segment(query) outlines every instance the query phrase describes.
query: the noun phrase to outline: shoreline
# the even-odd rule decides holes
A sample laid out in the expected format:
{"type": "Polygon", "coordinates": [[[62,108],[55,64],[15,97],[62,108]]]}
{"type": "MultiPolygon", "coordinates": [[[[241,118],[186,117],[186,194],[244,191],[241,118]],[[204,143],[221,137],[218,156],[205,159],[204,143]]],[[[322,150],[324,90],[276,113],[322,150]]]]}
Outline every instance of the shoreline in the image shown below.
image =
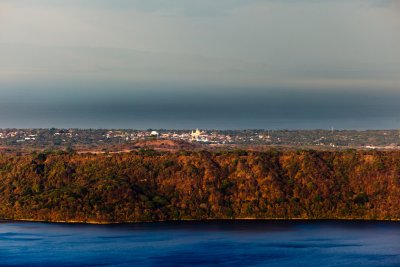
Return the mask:
{"type": "Polygon", "coordinates": [[[326,222],[342,221],[367,222],[400,222],[400,218],[390,219],[376,219],[354,218],[219,218],[197,219],[190,219],[168,220],[141,221],[110,222],[84,221],[67,220],[65,221],[58,220],[58,221],[41,220],[27,219],[14,219],[0,218],[0,223],[9,222],[11,223],[24,222],[56,224],[66,224],[75,225],[79,224],[88,225],[123,225],[127,224],[158,223],[168,223],[191,222],[200,222],[223,221],[287,221],[304,221],[315,222],[319,221],[326,222]]]}

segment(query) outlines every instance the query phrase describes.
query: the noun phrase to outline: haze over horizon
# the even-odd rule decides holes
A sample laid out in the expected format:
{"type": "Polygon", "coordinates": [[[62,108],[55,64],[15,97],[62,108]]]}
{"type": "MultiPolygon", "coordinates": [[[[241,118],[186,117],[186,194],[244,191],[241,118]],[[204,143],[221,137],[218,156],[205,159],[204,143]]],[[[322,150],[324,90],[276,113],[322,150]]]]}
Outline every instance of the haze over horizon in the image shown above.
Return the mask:
{"type": "Polygon", "coordinates": [[[168,1],[108,0],[0,0],[0,128],[50,128],[195,128],[235,129],[252,128],[277,129],[307,129],[311,128],[366,129],[400,128],[400,3],[393,0],[332,0],[326,1],[304,0],[297,1],[287,0],[172,0],[168,1]]]}

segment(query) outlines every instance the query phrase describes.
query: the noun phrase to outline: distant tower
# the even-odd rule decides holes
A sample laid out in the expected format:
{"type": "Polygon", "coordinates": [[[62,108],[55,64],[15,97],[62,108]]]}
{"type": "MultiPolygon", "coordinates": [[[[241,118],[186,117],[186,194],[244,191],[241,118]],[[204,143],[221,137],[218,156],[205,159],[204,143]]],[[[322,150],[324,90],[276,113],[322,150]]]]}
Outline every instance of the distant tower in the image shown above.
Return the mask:
{"type": "Polygon", "coordinates": [[[150,134],[151,136],[156,138],[160,135],[159,134],[158,132],[153,130],[150,134]]]}
{"type": "Polygon", "coordinates": [[[202,133],[197,127],[196,131],[194,131],[192,130],[191,134],[192,140],[199,140],[200,137],[202,133]]]}

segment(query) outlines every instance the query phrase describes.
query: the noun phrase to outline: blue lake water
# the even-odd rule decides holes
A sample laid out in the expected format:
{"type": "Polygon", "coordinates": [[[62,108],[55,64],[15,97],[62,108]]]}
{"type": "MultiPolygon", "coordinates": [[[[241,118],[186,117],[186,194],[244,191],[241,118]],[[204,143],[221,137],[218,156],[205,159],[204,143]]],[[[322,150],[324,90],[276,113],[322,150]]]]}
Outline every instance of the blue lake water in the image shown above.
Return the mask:
{"type": "Polygon", "coordinates": [[[0,222],[0,266],[343,266],[400,266],[400,222],[331,221],[260,221],[221,221],[146,223],[117,225],[51,224],[46,223],[0,222]]]}

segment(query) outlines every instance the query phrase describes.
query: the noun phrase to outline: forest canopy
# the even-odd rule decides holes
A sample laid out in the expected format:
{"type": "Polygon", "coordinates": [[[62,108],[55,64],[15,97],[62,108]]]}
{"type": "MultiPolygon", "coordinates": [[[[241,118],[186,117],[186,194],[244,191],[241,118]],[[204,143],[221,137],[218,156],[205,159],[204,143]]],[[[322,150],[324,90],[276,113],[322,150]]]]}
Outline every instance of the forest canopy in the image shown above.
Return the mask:
{"type": "Polygon", "coordinates": [[[322,219],[400,219],[400,151],[315,151],[311,150],[297,151],[279,151],[273,149],[265,152],[245,151],[228,151],[218,152],[200,151],[158,152],[151,150],[142,150],[137,152],[109,154],[46,153],[24,155],[0,154],[0,218],[55,221],[100,222],[130,222],[193,219],[216,219],[249,218],[271,219],[275,218],[322,219]]]}

